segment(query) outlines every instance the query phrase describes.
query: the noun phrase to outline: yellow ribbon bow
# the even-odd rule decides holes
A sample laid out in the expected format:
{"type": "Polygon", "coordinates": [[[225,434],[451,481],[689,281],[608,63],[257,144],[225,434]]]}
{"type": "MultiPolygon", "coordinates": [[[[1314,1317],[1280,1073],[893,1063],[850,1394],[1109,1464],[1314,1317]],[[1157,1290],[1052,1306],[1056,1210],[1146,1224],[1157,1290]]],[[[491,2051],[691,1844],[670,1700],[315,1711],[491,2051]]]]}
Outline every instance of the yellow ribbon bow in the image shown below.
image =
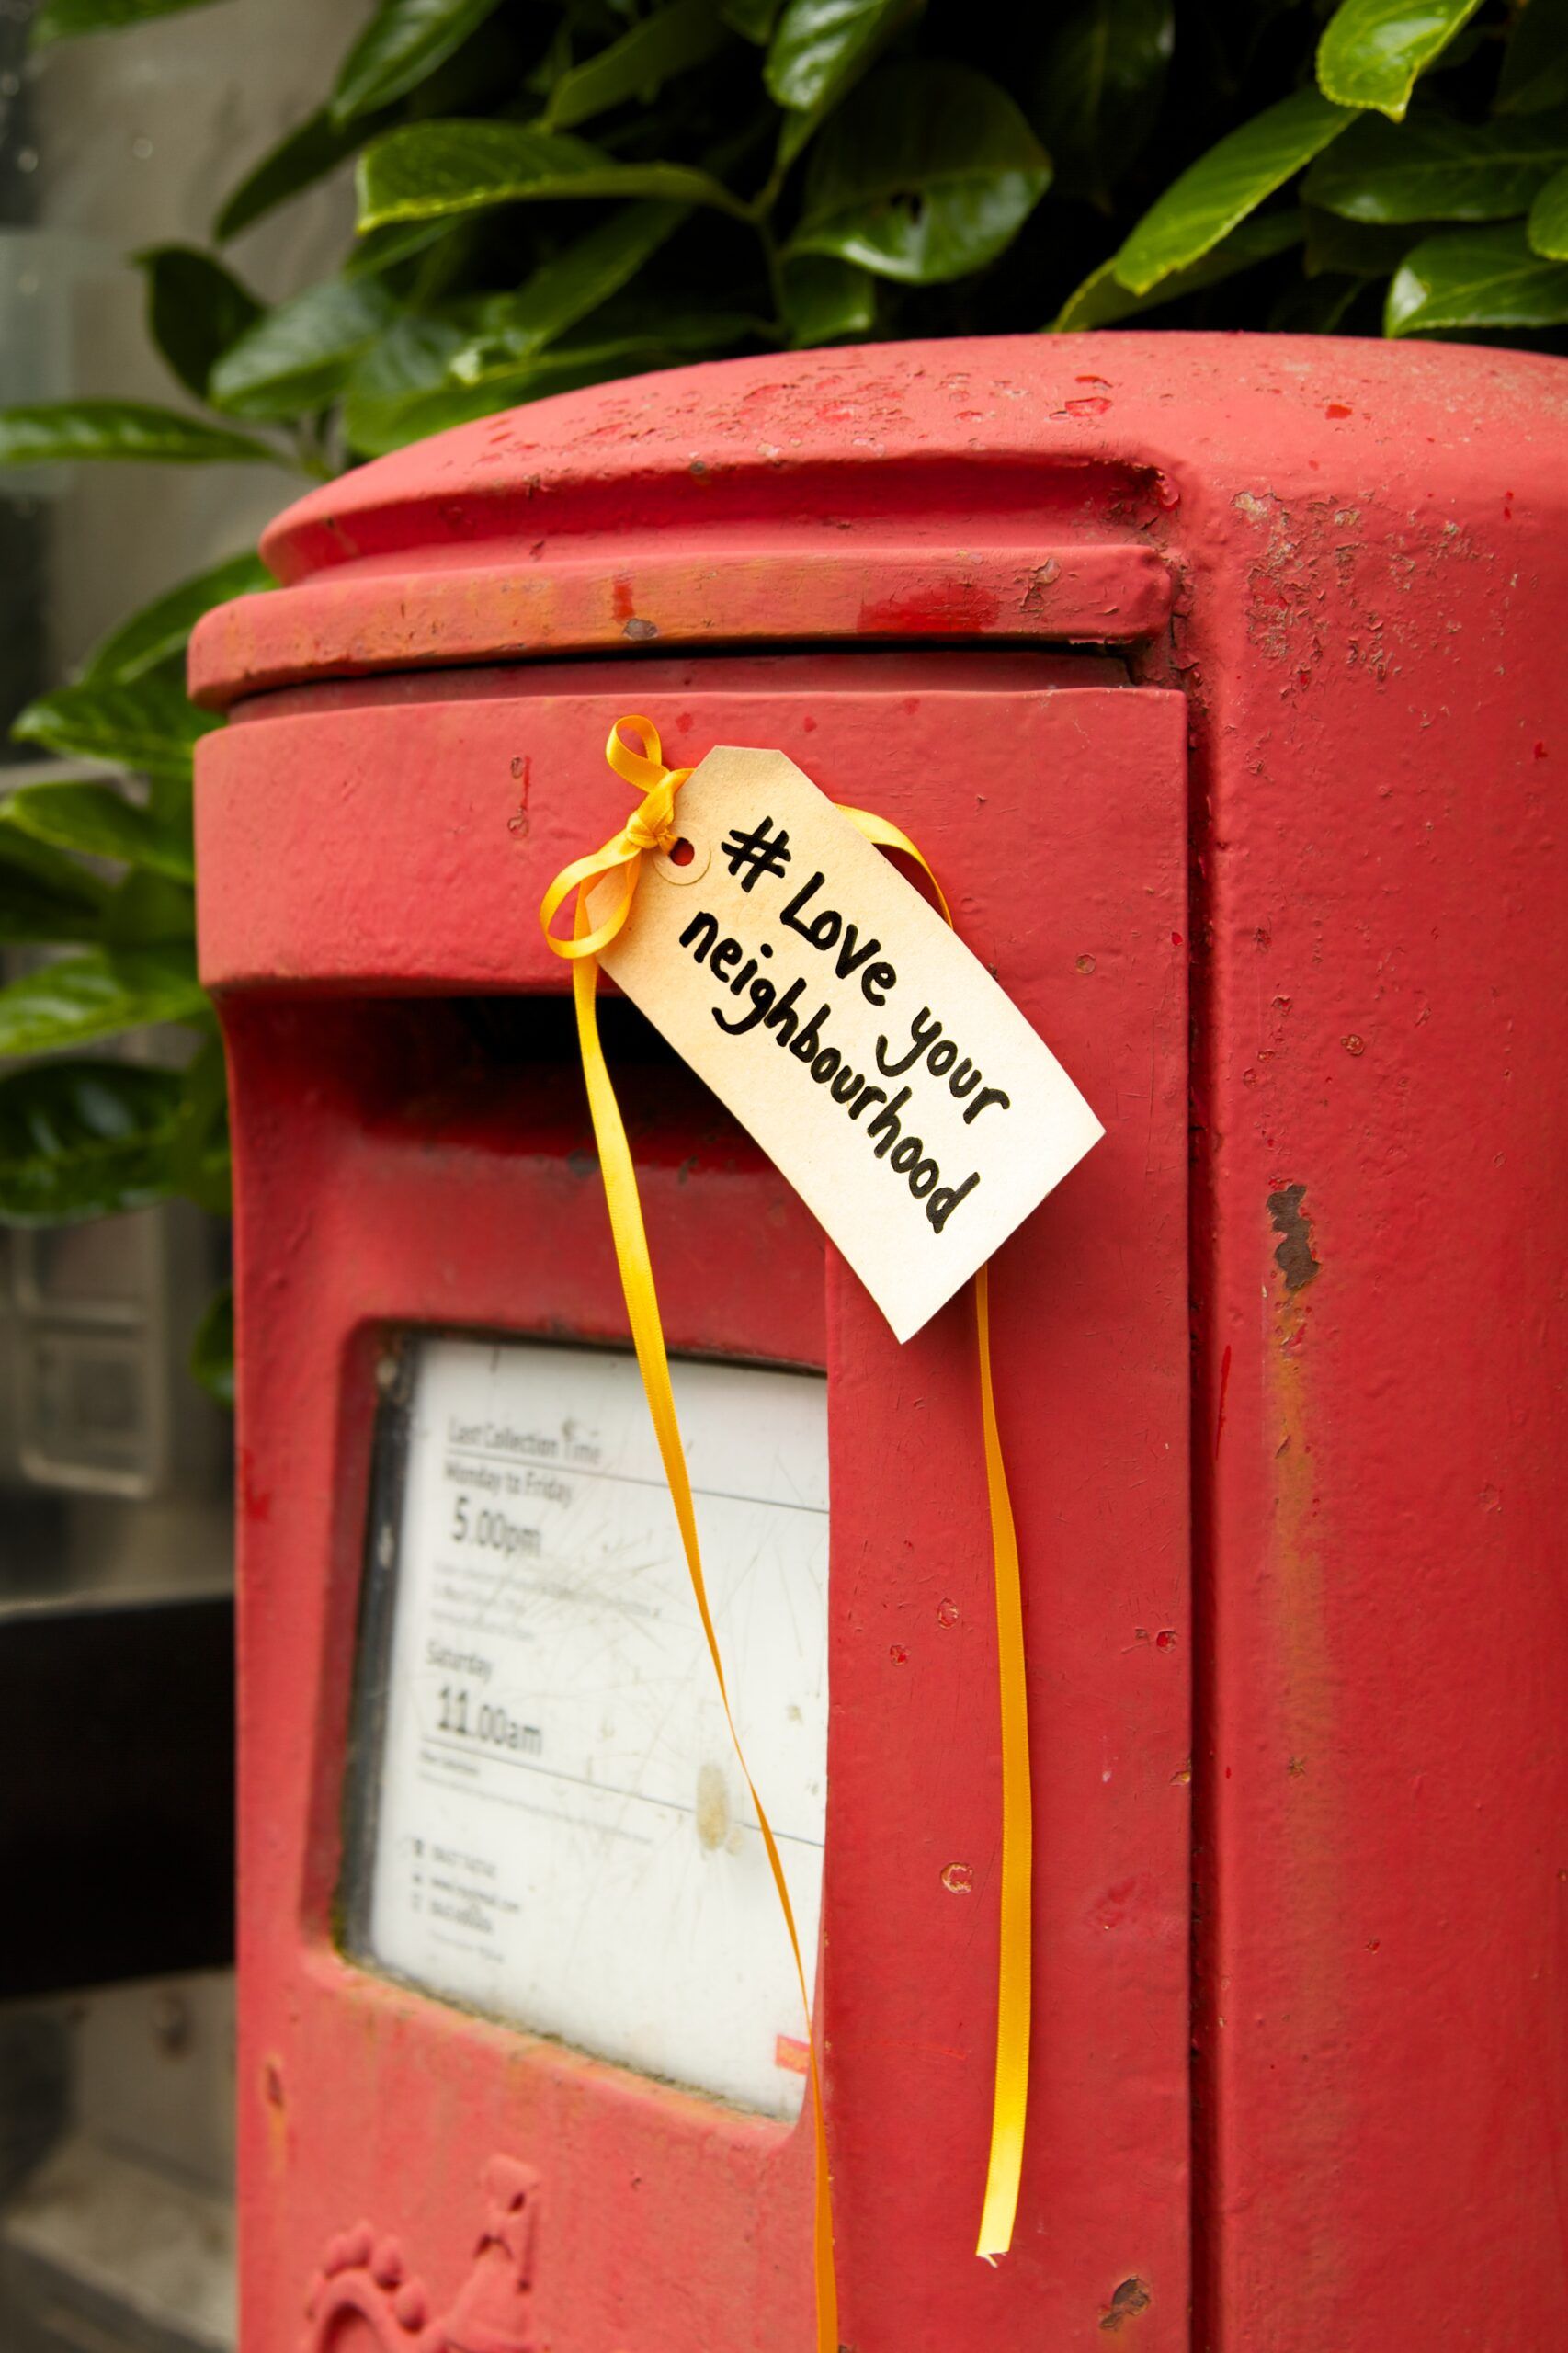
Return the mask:
{"type": "Polygon", "coordinates": [[[596,957],[617,937],[630,914],[644,853],[668,849],[676,838],[674,818],[675,795],[692,772],[691,767],[667,768],[663,763],[660,733],[650,719],[633,713],[618,720],[607,738],[606,759],[614,770],[644,795],[622,829],[597,851],[571,863],[559,873],[545,894],[540,912],[545,936],[557,954],[574,961],[596,957]],[[619,869],[625,876],[624,891],[610,915],[595,929],[586,928],[587,887],[619,869]],[[557,937],[551,928],[555,914],[574,890],[578,893],[575,934],[569,942],[557,937]],[[634,751],[622,740],[621,730],[633,728],[641,732],[642,747],[634,751]]]}
{"type": "MultiPolygon", "coordinates": [[[[644,796],[624,826],[603,847],[562,868],[543,896],[540,919],[552,950],[572,962],[574,998],[586,1090],[631,1332],[678,1524],[696,1602],[736,1755],[754,1805],[788,1932],[808,2029],[809,2077],[815,2146],[814,2252],[818,2353],[840,2353],[825,2120],[811,2002],[798,1931],[777,1843],[736,1732],[701,1563],[695,1513],[631,1154],[599,1038],[596,1002],[599,954],[621,931],[631,911],[645,854],[667,851],[676,841],[675,798],[693,769],[664,766],[659,731],[650,719],[634,713],[617,720],[605,746],[608,765],[644,796]],[[596,927],[587,906],[591,886],[619,870],[624,885],[610,913],[596,927]],[[574,931],[569,940],[552,930],[555,915],[574,892],[574,931]],[[638,731],[638,749],[624,742],[626,730],[638,731]]],[[[982,1423],[993,1543],[1001,1703],[1002,1843],[996,2054],[992,2131],[978,2254],[991,2262],[1010,2248],[1021,2169],[1029,2057],[1032,1895],[1032,1819],[1019,1558],[994,1407],[990,1353],[988,1270],[983,1266],[974,1279],[982,1423]]],[[[868,840],[910,856],[927,876],[950,928],[951,912],[926,859],[902,829],[872,813],[835,804],[868,840]]]]}

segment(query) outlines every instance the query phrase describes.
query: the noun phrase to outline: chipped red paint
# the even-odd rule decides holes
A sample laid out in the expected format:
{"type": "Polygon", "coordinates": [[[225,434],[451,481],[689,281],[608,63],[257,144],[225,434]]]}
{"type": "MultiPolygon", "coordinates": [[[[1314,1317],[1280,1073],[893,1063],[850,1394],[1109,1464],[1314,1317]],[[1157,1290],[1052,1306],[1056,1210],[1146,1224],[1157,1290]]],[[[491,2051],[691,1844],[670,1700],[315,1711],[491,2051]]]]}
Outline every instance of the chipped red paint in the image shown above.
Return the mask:
{"type": "MultiPolygon", "coordinates": [[[[956,578],[937,592],[902,592],[868,602],[862,607],[857,625],[861,635],[881,638],[971,636],[994,631],[1002,609],[1001,597],[968,579],[956,578]]],[[[1019,611],[1028,606],[1028,590],[1019,611]]]]}
{"type": "Polygon", "coordinates": [[[983,1529],[961,1350],[943,1322],[900,1351],[821,1247],[797,1204],[689,1089],[631,1090],[654,1245],[678,1345],[831,1363],[835,1554],[824,2017],[847,2341],[860,2353],[1140,2346],[1166,2353],[1478,2353],[1568,2341],[1559,2180],[1567,2102],[1561,1431],[1563,854],[1550,759],[1568,716],[1557,621],[1568,600],[1568,378],[1559,361],[1471,348],[1130,334],[774,357],[600,388],[467,427],[316,491],[268,534],[286,589],[208,618],[193,655],[202,697],[243,722],[200,746],[203,969],[222,992],[236,1085],[243,1424],[267,1518],[244,1531],[245,2353],[291,2343],[315,2249],[342,2216],[373,2211],[451,2294],[472,2251],[467,2186],[490,2150],[510,2149],[551,2183],[540,2325],[557,2353],[787,2353],[810,2342],[800,2140],[391,1989],[336,1956],[329,1929],[376,1322],[410,1318],[615,1336],[623,1330],[573,1074],[472,1073],[444,997],[562,988],[532,916],[543,879],[614,822],[597,749],[614,710],[649,709],[685,755],[715,738],[779,743],[831,789],[907,824],[953,889],[961,922],[1107,1117],[1110,1137],[1002,1257],[997,1369],[1024,1530],[1039,1792],[1037,2048],[1020,2243],[995,2274],[966,2254],[983,2124],[995,1815],[983,1529]],[[1181,1238],[1186,951],[1192,941],[1192,1224],[1181,1238]],[[1114,646],[1115,663],[1007,645],[1114,646]]]}

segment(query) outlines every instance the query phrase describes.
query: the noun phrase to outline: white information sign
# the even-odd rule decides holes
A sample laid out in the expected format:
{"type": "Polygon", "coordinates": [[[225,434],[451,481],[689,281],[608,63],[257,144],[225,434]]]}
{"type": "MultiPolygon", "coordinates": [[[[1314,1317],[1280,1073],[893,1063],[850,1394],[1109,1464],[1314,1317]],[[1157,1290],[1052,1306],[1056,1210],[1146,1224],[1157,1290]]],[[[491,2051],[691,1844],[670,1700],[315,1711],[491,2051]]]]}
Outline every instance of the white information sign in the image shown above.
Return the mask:
{"type": "MultiPolygon", "coordinates": [[[[430,1337],[416,1347],[369,1873],[358,1941],[368,1959],[423,1987],[642,2070],[783,2117],[801,2107],[805,2030],[785,1929],[756,1820],[724,1723],[635,1360],[608,1350],[430,1337]]],[[[740,1732],[782,1851],[809,1973],[816,1947],[825,1802],[827,1495],[825,1384],[820,1376],[683,1361],[672,1368],[715,1615],[740,1732]]]]}

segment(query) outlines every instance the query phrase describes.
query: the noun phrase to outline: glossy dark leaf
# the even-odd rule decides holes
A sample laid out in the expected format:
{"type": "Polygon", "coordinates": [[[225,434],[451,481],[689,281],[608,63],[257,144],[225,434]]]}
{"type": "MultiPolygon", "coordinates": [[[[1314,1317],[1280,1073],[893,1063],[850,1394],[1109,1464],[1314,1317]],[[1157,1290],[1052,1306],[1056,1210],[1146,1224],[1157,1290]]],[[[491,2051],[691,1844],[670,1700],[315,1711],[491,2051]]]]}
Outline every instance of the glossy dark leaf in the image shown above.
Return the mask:
{"type": "Polygon", "coordinates": [[[218,358],[261,315],[263,306],[222,264],[198,249],[182,245],[164,245],[144,250],[134,256],[146,282],[148,325],[153,340],[174,374],[198,398],[205,398],[208,376],[218,358]]]}
{"type": "Polygon", "coordinates": [[[1338,137],[1354,115],[1308,89],[1276,104],[1227,136],[1179,176],[1137,224],[1114,259],[1115,277],[1132,292],[1145,294],[1168,276],[1190,267],[1228,236],[1274,192],[1338,137]]]}
{"type": "Polygon", "coordinates": [[[448,373],[452,360],[472,342],[477,322],[451,317],[405,315],[356,360],[346,388],[343,414],[344,434],[351,449],[367,457],[384,454],[427,432],[487,413],[495,404],[492,395],[477,397],[472,388],[455,385],[448,373]]]}
{"type": "Polygon", "coordinates": [[[1337,334],[1345,327],[1348,313],[1369,282],[1363,277],[1341,274],[1298,281],[1287,287],[1267,315],[1268,331],[1284,334],[1337,334]]]}
{"type": "Polygon", "coordinates": [[[404,262],[426,253],[461,230],[462,223],[442,219],[401,222],[358,237],[344,264],[343,276],[347,278],[390,272],[404,262]]]}
{"type": "Polygon", "coordinates": [[[1528,222],[1528,243],[1537,254],[1558,260],[1568,260],[1568,165],[1559,169],[1539,192],[1532,205],[1528,222]]]}
{"type": "Polygon", "coordinates": [[[44,0],[33,20],[31,37],[35,48],[84,34],[129,29],[159,17],[210,5],[211,0],[44,0]]]}
{"type": "Polygon", "coordinates": [[[1302,217],[1306,230],[1304,266],[1308,278],[1344,275],[1387,278],[1436,224],[1404,223],[1388,225],[1367,223],[1303,205],[1302,217]]]}
{"type": "Polygon", "coordinates": [[[385,123],[383,118],[365,119],[345,126],[335,125],[324,108],[289,132],[245,174],[225,200],[215,220],[212,234],[225,243],[268,212],[322,179],[349,157],[385,123]]]}
{"type": "Polygon", "coordinates": [[[767,89],[778,105],[801,114],[818,111],[832,104],[871,63],[894,32],[919,11],[921,0],[787,0],[773,34],[765,68],[767,89]]]}
{"type": "Polygon", "coordinates": [[[1049,162],[1021,113],[995,83],[966,67],[919,61],[882,67],[860,85],[827,124],[812,153],[801,228],[792,243],[792,254],[829,254],[886,278],[926,285],[955,278],[983,267],[1009,244],[1050,183],[1049,162]]]}
{"type": "Polygon", "coordinates": [[[552,85],[543,120],[551,130],[569,130],[631,100],[646,102],[667,80],[708,60],[732,37],[715,0],[667,0],[614,42],[565,71],[552,85]]]}
{"type": "Polygon", "coordinates": [[[459,355],[473,352],[475,334],[449,320],[411,319],[401,322],[360,363],[350,381],[344,409],[344,430],[350,448],[366,456],[382,455],[433,434],[550,393],[576,389],[658,362],[657,350],[649,343],[622,340],[605,347],[550,350],[517,367],[483,374],[476,382],[460,381],[449,372],[459,355]]]}
{"type": "Polygon", "coordinates": [[[1305,199],[1321,209],[1366,222],[1392,223],[1434,220],[1476,221],[1513,217],[1526,210],[1559,165],[1568,160],[1568,124],[1555,118],[1528,117],[1470,125],[1435,109],[1426,109],[1398,125],[1375,113],[1358,119],[1314,164],[1302,186],[1305,199]]]}
{"type": "Polygon", "coordinates": [[[187,958],[155,949],[112,958],[103,951],[88,950],[31,971],[0,989],[0,1056],[23,1056],[71,1049],[115,1033],[164,1022],[199,1020],[209,1004],[187,958]]]}
{"type": "Polygon", "coordinates": [[[1568,104],[1568,0],[1529,0],[1518,9],[1504,56],[1496,100],[1498,114],[1528,114],[1568,104]]]}
{"type": "Polygon", "coordinates": [[[80,1058],[47,1062],[0,1076],[0,1222],[27,1225],[69,1223],[148,1206],[175,1193],[174,1144],[185,1083],[177,1072],[118,1060],[80,1058]]]}
{"type": "Polygon", "coordinates": [[[1431,65],[1478,9],[1482,0],[1343,0],[1320,40],[1317,54],[1317,79],[1324,95],[1336,103],[1356,108],[1374,108],[1396,119],[1403,117],[1416,78],[1431,65]]]}
{"type": "Polygon", "coordinates": [[[495,9],[500,0],[383,0],[352,47],[341,69],[328,108],[330,121],[338,128],[358,121],[412,90],[450,55],[495,9]]]}
{"type": "Polygon", "coordinates": [[[1028,111],[1051,159],[1056,185],[1065,192],[1103,200],[1144,146],[1161,106],[1175,39],[1175,0],[1081,0],[1055,25],[1045,44],[1032,86],[1037,95],[1028,111]]]}
{"type": "Polygon", "coordinates": [[[876,317],[876,280],[858,266],[826,256],[805,254],[786,263],[783,273],[783,308],[792,344],[798,347],[867,337],[874,331],[876,317]]]}
{"type": "Polygon", "coordinates": [[[18,788],[3,803],[5,819],[34,840],[86,856],[122,861],[188,882],[195,875],[189,826],[163,824],[150,811],[131,801],[114,784],[97,781],[51,780],[18,788]]]}
{"type": "Polygon", "coordinates": [[[102,910],[108,895],[106,884],[74,859],[27,835],[6,820],[7,813],[0,803],[0,944],[60,944],[96,940],[101,926],[102,910]]]}
{"type": "Polygon", "coordinates": [[[196,418],[141,403],[94,400],[0,408],[0,464],[122,460],[181,462],[281,461],[278,453],[264,443],[196,418]]]}
{"type": "Polygon", "coordinates": [[[676,164],[623,164],[572,135],[495,120],[457,120],[406,125],[385,135],[368,149],[359,163],[359,227],[365,231],[397,220],[441,217],[507,203],[571,198],[656,199],[711,205],[737,214],[745,209],[707,173],[676,164]]]}
{"type": "Polygon", "coordinates": [[[19,739],[38,742],[66,757],[97,758],[157,776],[188,779],[192,751],[199,737],[222,722],[216,715],[197,710],[176,683],[158,674],[149,674],[126,683],[85,683],[61,688],[28,705],[13,724],[12,733],[19,739]]]}
{"type": "Polygon", "coordinates": [[[756,330],[757,323],[743,313],[674,311],[662,304],[642,306],[645,317],[627,324],[610,305],[574,336],[514,367],[498,366],[472,381],[458,381],[450,371],[460,358],[471,369],[483,365],[479,335],[451,319],[405,319],[364,358],[350,381],[344,413],[346,436],[351,447],[366,455],[380,455],[436,432],[531,400],[676,362],[712,348],[728,348],[756,330]]]}
{"type": "Polygon", "coordinates": [[[1294,210],[1253,216],[1240,222],[1226,240],[1183,270],[1166,276],[1142,296],[1131,291],[1117,278],[1115,256],[1102,265],[1074,290],[1052,323],[1052,332],[1073,332],[1109,326],[1225,280],[1281,254],[1301,241],[1303,225],[1294,210]]]}
{"type": "Polygon", "coordinates": [[[209,394],[215,407],[242,416],[264,420],[296,416],[325,404],[341,391],[353,360],[395,319],[400,305],[378,277],[332,279],[311,288],[266,314],[229,349],[212,371],[209,394]]]}
{"type": "Polygon", "coordinates": [[[721,13],[726,22],[744,39],[759,46],[767,44],[779,11],[781,0],[721,0],[721,13]]]}
{"type": "Polygon", "coordinates": [[[190,1370],[197,1381],[218,1403],[232,1411],[235,1401],[235,1360],[233,1300],[232,1287],[226,1285],[216,1293],[201,1317],[193,1339],[189,1359],[190,1370]]]}
{"type": "Polygon", "coordinates": [[[131,681],[160,666],[181,651],[197,620],[208,610],[236,597],[271,589],[274,579],[257,556],[246,553],[228,560],[182,583],[129,617],[94,648],[78,675],[77,683],[108,684],[131,681]]]}
{"type": "Polygon", "coordinates": [[[1544,258],[1531,250],[1522,222],[1442,233],[1423,241],[1409,256],[1390,287],[1385,313],[1385,332],[1392,336],[1483,330],[1536,330],[1568,324],[1568,263],[1544,258]]]}
{"type": "Polygon", "coordinates": [[[497,297],[485,304],[480,335],[450,361],[449,373],[459,381],[471,382],[528,360],[620,290],[690,215],[689,206],[648,202],[620,209],[542,266],[515,295],[497,297]]]}

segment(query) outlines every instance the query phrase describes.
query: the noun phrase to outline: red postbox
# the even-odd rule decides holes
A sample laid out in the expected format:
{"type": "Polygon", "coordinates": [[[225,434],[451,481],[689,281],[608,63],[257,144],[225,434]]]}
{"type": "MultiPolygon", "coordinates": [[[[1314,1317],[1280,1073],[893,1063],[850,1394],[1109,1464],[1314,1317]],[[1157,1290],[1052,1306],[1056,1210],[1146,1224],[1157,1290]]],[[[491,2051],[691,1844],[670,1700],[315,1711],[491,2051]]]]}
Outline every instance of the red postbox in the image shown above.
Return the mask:
{"type": "Polygon", "coordinates": [[[634,1375],[558,964],[536,922],[544,883],[624,815],[599,751],[618,712],[650,713],[676,761],[725,743],[781,747],[828,792],[904,825],[941,875],[963,935],[1069,1067],[1108,1137],[996,1259],[994,1366],[1025,1566],[1036,1813],[1035,2040],[1020,2222],[1002,2266],[974,2262],[994,2029],[998,1750],[983,1472],[962,1302],[902,1347],[767,1163],[644,1029],[607,1007],[744,1722],[819,1965],[843,2341],[857,2353],[1129,2347],[1283,2353],[1560,2343],[1568,2321],[1553,2184],[1563,2134],[1561,1425],[1562,863],[1551,806],[1568,749],[1568,681],[1554,641],[1568,574],[1560,363],[1487,351],[1123,335],[903,347],[730,363],[566,396],[440,437],[309,495],[268,536],[280,590],[209,617],[192,656],[197,693],[233,720],[200,747],[201,949],[232,1055],[239,1217],[242,1569],[241,2108],[244,2353],[790,2353],[811,2343],[811,2133],[799,2123],[801,2032],[756,1836],[714,1718],[634,1375]]]}

